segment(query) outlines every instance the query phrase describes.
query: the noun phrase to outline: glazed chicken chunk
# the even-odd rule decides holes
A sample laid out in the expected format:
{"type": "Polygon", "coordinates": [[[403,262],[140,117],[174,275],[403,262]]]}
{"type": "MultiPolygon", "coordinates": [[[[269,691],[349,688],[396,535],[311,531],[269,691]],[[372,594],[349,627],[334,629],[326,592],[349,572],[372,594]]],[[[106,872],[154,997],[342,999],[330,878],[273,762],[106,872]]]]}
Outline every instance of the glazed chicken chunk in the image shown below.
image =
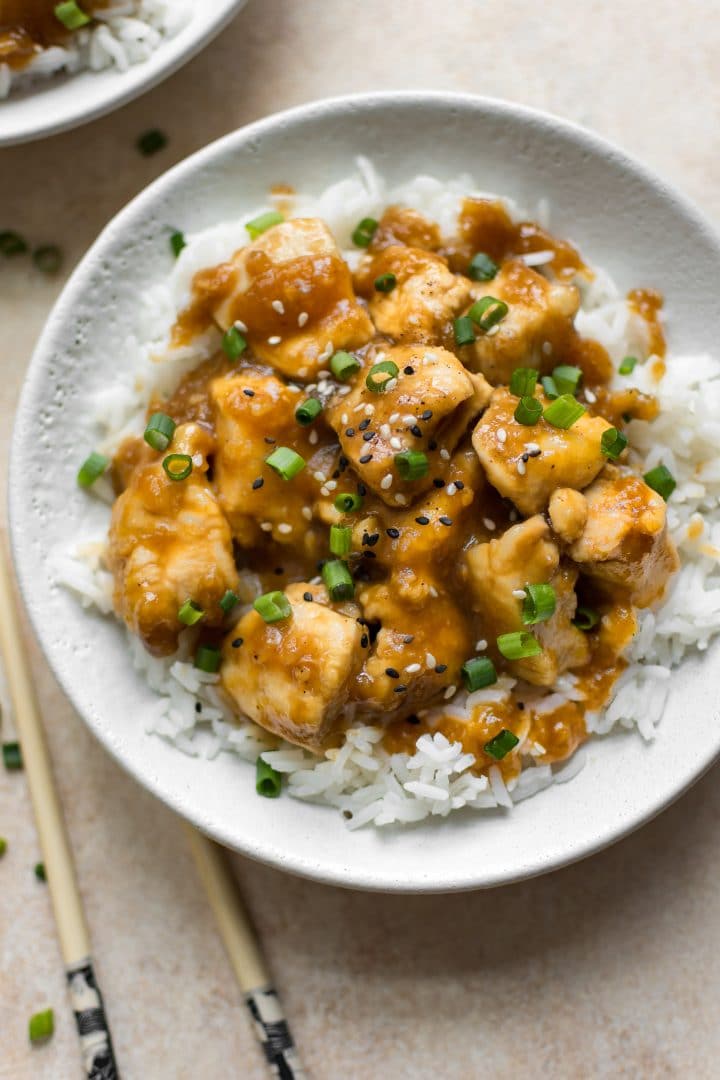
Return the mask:
{"type": "Polygon", "coordinates": [[[182,626],[177,613],[186,600],[191,599],[204,610],[203,625],[220,625],[224,617],[218,603],[228,589],[236,589],[238,577],[233,557],[231,531],[206,476],[208,455],[213,450],[213,437],[196,423],[178,426],[172,444],[172,453],[190,455],[194,463],[191,475],[181,482],[170,479],[163,468],[161,459],[137,467],[113,507],[107,562],[115,578],[114,605],[127,624],[156,656],[174,653],[182,626]]]}

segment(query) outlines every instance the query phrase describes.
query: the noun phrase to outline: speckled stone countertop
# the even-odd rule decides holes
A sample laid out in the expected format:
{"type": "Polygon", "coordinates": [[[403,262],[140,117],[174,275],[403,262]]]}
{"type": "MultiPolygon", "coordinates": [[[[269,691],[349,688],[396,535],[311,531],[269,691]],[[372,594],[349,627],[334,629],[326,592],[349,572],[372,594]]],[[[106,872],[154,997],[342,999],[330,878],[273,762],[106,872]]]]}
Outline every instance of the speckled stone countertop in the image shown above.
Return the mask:
{"type": "MultiPolygon", "coordinates": [[[[238,858],[234,862],[287,1006],[301,1054],[315,1080],[499,1077],[715,1077],[720,1057],[720,794],[716,769],[661,818],[600,856],[541,879],[485,893],[409,898],[351,893],[301,881],[238,858]]],[[[62,244],[68,272],[112,214],[159,173],[208,141],[267,113],[320,96],[379,88],[446,88],[506,97],[559,113],[601,131],[681,186],[720,224],[720,96],[717,92],[720,22],[711,0],[615,2],[457,0],[451,6],[398,0],[253,0],[221,37],[169,81],[119,112],[74,132],[0,153],[0,228],[16,227],[35,241],[62,244]],[[171,136],[167,149],[153,158],[140,158],[133,146],[139,132],[158,126],[171,136]]],[[[176,818],[117,768],[73,714],[36,649],[33,662],[124,1080],[188,1080],[209,1077],[263,1079],[266,1073],[176,818]]],[[[0,867],[0,1079],[65,1080],[81,1075],[77,1043],[67,1003],[47,890],[32,874],[38,851],[24,776],[1,772],[0,832],[10,843],[0,867]],[[31,1050],[26,1036],[28,1016],[48,1003],[56,1009],[56,1034],[48,1046],[31,1050]]],[[[10,263],[0,267],[0,453],[5,464],[13,409],[31,349],[62,282],[10,263]]]]}

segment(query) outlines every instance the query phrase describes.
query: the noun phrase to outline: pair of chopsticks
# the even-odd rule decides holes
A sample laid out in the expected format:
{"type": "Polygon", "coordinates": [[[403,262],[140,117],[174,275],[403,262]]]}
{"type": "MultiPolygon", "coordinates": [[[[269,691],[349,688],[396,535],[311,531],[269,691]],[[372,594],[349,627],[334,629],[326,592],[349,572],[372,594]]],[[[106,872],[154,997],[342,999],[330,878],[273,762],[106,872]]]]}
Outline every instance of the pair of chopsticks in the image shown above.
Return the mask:
{"type": "MultiPolygon", "coordinates": [[[[30,674],[5,550],[0,546],[0,642],[46,873],[87,1080],[117,1080],[120,1075],[115,1058],[110,1030],[92,960],[90,938],[61,807],[54,780],[48,748],[30,674]]],[[[271,1072],[284,1080],[304,1077],[277,994],[273,988],[258,943],[221,849],[188,825],[188,841],[231,962],[252,1018],[254,1032],[262,1047],[271,1072]]]]}

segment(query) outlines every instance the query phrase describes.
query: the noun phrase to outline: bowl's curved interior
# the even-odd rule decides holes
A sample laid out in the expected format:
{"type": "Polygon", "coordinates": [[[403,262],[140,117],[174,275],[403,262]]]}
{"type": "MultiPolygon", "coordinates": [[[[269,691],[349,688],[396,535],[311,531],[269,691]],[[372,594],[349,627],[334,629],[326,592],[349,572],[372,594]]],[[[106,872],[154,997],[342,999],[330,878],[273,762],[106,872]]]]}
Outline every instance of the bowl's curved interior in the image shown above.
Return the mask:
{"type": "Polygon", "coordinates": [[[442,176],[469,171],[482,186],[531,204],[542,194],[552,201],[554,230],[575,240],[592,262],[608,268],[622,288],[650,283],[667,295],[672,343],[686,352],[715,348],[715,288],[720,276],[720,247],[711,229],[690,205],[629,159],[594,136],[548,117],[506,104],[448,95],[389,94],[319,103],[270,118],[211,145],[158,180],[109,225],[74,274],[54,309],[33,359],[20,404],[14,436],[10,478],[12,540],[21,587],[41,643],[64,688],[99,739],[140,782],[212,836],[246,854],[294,872],[343,885],[390,890],[446,890],[493,885],[551,869],[605,845],[652,816],[699,776],[720,750],[720,730],[715,713],[714,651],[684,664],[674,675],[669,703],[656,740],[645,746],[637,735],[618,735],[589,743],[587,767],[570,783],[553,787],[507,813],[468,813],[402,830],[348,832],[336,811],[283,798],[273,802],[256,797],[251,766],[225,755],[214,761],[190,758],[144,732],[143,713],[153,696],[131,669],[123,632],[114,621],[81,610],[74,598],[52,584],[49,559],[57,545],[68,546],[97,521],[98,507],[74,486],[78,461],[93,441],[92,396],[122,362],[112,344],[133,321],[136,296],[168,268],[167,224],[193,231],[235,216],[261,201],[271,182],[286,181],[301,189],[318,190],[344,175],[359,149],[394,183],[423,170],[442,176]]]}
{"type": "Polygon", "coordinates": [[[14,92],[0,103],[0,147],[46,137],[96,118],[126,103],[155,85],[185,63],[216,35],[245,4],[248,0],[203,0],[203,4],[194,4],[191,17],[178,33],[164,40],[145,62],[134,64],[124,71],[113,67],[99,72],[87,71],[45,79],[39,79],[26,89],[14,92]]]}

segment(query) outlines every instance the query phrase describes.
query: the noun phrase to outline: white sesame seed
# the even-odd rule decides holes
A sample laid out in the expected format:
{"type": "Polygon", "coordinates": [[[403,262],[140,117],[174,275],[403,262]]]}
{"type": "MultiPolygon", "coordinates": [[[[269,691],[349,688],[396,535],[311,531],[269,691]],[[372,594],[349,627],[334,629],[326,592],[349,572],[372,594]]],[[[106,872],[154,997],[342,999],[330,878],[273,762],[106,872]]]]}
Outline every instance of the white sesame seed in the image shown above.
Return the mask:
{"type": "Polygon", "coordinates": [[[389,423],[392,424],[396,423],[399,419],[400,418],[400,414],[398,412],[394,412],[389,418],[389,423]]]}
{"type": "Polygon", "coordinates": [[[306,520],[310,521],[312,518],[312,510],[310,506],[304,506],[301,511],[302,515],[306,520]]]}
{"type": "Polygon", "coordinates": [[[274,311],[281,315],[285,313],[284,305],[282,301],[278,299],[273,300],[271,305],[274,311]]]}
{"type": "Polygon", "coordinates": [[[355,412],[360,412],[364,410],[365,406],[363,402],[361,402],[355,406],[353,410],[355,412]]]}
{"type": "Polygon", "coordinates": [[[426,352],[423,357],[423,362],[426,364],[431,364],[435,362],[437,358],[435,354],[431,352],[426,352]]]}
{"type": "Polygon", "coordinates": [[[545,341],[542,345],[542,351],[544,355],[549,356],[552,352],[552,345],[549,341],[545,341]]]}
{"type": "Polygon", "coordinates": [[[277,527],[278,532],[282,534],[286,535],[292,532],[292,525],[288,523],[280,523],[277,527]]]}
{"type": "Polygon", "coordinates": [[[431,653],[427,651],[425,661],[427,668],[434,668],[437,662],[435,656],[431,653]]]}
{"type": "Polygon", "coordinates": [[[585,397],[588,402],[592,404],[596,402],[597,398],[595,394],[590,390],[586,388],[584,394],[585,392],[585,397]]]}
{"type": "Polygon", "coordinates": [[[324,484],[320,489],[320,494],[324,497],[328,497],[330,493],[328,487],[324,484]]]}
{"type": "Polygon", "coordinates": [[[371,404],[365,404],[364,409],[365,415],[369,417],[373,416],[375,411],[375,406],[371,404]]]}
{"type": "Polygon", "coordinates": [[[235,328],[241,332],[247,332],[247,326],[242,320],[238,319],[233,324],[235,328]]]}
{"type": "Polygon", "coordinates": [[[303,327],[308,322],[309,316],[307,312],[302,312],[298,315],[297,322],[299,327],[303,327]]]}
{"type": "Polygon", "coordinates": [[[413,674],[419,672],[421,669],[421,665],[418,663],[412,663],[404,668],[404,671],[408,674],[413,674]]]}
{"type": "Polygon", "coordinates": [[[338,391],[338,396],[345,396],[352,392],[352,387],[348,385],[341,387],[338,391]]]}
{"type": "Polygon", "coordinates": [[[392,391],[396,387],[398,383],[398,378],[394,377],[386,381],[385,388],[385,392],[392,391]]]}
{"type": "Polygon", "coordinates": [[[389,439],[391,448],[397,450],[401,450],[403,447],[403,443],[398,437],[394,436],[389,439]]]}
{"type": "Polygon", "coordinates": [[[330,479],[332,480],[328,480],[325,486],[329,491],[334,491],[337,487],[337,481],[330,479]]]}
{"type": "Polygon", "coordinates": [[[412,414],[406,414],[403,418],[403,422],[408,425],[414,425],[416,422],[416,417],[412,414]]]}
{"type": "Polygon", "coordinates": [[[457,492],[457,488],[454,482],[447,485],[446,490],[447,495],[452,496],[457,492]]]}
{"type": "Polygon", "coordinates": [[[277,335],[273,335],[267,339],[267,343],[272,346],[280,345],[282,338],[277,335]]]}
{"type": "Polygon", "coordinates": [[[526,589],[516,589],[511,592],[514,598],[520,599],[524,599],[526,595],[526,589]]]}
{"type": "Polygon", "coordinates": [[[484,638],[476,642],[475,647],[475,651],[480,652],[487,650],[487,642],[484,638]]]}
{"type": "Polygon", "coordinates": [[[304,389],[299,385],[292,383],[288,383],[288,389],[295,393],[301,393],[304,389]]]}
{"type": "Polygon", "coordinates": [[[383,478],[380,483],[380,487],[384,490],[388,490],[392,486],[393,478],[392,474],[388,473],[383,478]]]}
{"type": "Polygon", "coordinates": [[[303,378],[308,375],[308,371],[307,367],[302,367],[298,369],[297,373],[299,377],[303,378]]]}
{"type": "Polygon", "coordinates": [[[441,448],[440,453],[440,458],[446,461],[449,460],[451,456],[449,451],[445,448],[441,448]]]}
{"type": "Polygon", "coordinates": [[[435,586],[430,585],[428,591],[430,596],[434,598],[437,598],[439,594],[435,586]]]}
{"type": "Polygon", "coordinates": [[[309,435],[308,440],[311,445],[317,445],[319,437],[317,430],[312,430],[309,435]]]}
{"type": "Polygon", "coordinates": [[[541,449],[538,443],[533,442],[529,442],[525,444],[525,449],[528,453],[533,454],[538,453],[541,449]]]}
{"type": "Polygon", "coordinates": [[[262,522],[260,526],[263,531],[272,531],[272,527],[273,527],[271,522],[262,522]]]}
{"type": "Polygon", "coordinates": [[[502,443],[505,443],[507,438],[507,431],[503,428],[499,428],[496,434],[497,440],[502,443]]]}
{"type": "Polygon", "coordinates": [[[318,371],[318,382],[327,381],[330,377],[330,372],[325,369],[318,371]]]}
{"type": "Polygon", "coordinates": [[[203,464],[203,457],[201,453],[196,453],[192,458],[193,465],[199,469],[203,464]]]}
{"type": "Polygon", "coordinates": [[[520,458],[517,462],[517,470],[518,474],[522,476],[526,474],[526,465],[524,461],[520,458]]]}
{"type": "Polygon", "coordinates": [[[456,693],[457,689],[456,685],[453,684],[446,689],[443,696],[445,700],[449,700],[456,693]]]}
{"type": "Polygon", "coordinates": [[[347,425],[349,423],[349,419],[348,415],[345,411],[341,416],[341,422],[343,425],[347,425]]]}
{"type": "Polygon", "coordinates": [[[391,439],[391,429],[389,424],[385,423],[380,426],[380,434],[383,438],[387,439],[391,439]]]}
{"type": "Polygon", "coordinates": [[[326,474],[321,471],[317,470],[319,471],[315,471],[313,475],[316,480],[321,483],[324,483],[326,479],[326,474]]]}
{"type": "Polygon", "coordinates": [[[334,351],[334,347],[332,342],[328,342],[324,350],[319,354],[318,359],[319,362],[324,362],[329,359],[332,355],[334,351]]]}
{"type": "Polygon", "coordinates": [[[403,506],[407,506],[407,498],[403,495],[398,492],[395,496],[395,500],[396,504],[403,506]]]}
{"type": "Polygon", "coordinates": [[[495,522],[491,519],[487,518],[483,518],[483,524],[487,530],[493,531],[496,527],[495,522]]]}
{"type": "Polygon", "coordinates": [[[322,583],[322,579],[321,576],[315,576],[308,582],[311,586],[318,585],[322,583]]]}

